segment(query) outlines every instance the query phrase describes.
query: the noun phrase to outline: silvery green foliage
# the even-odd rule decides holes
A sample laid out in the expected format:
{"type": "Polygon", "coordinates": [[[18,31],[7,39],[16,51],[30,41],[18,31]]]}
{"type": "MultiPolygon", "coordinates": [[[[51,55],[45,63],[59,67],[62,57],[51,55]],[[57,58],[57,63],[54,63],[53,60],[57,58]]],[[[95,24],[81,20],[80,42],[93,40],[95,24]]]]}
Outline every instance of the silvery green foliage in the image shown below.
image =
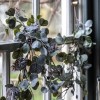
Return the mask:
{"type": "MultiPolygon", "coordinates": [[[[25,25],[19,18],[20,22],[17,26],[16,24],[14,28],[15,37],[16,41],[18,41],[22,43],[22,46],[13,52],[13,58],[15,59],[15,63],[13,65],[13,69],[16,70],[20,70],[21,74],[19,76],[19,83],[18,88],[22,91],[28,91],[29,95],[30,95],[29,91],[30,87],[35,90],[39,87],[38,75],[41,74],[43,78],[44,76],[46,86],[44,86],[41,88],[41,92],[46,93],[49,91],[54,95],[52,96],[58,96],[60,100],[61,93],[60,88],[64,87],[66,88],[65,92],[66,91],[70,88],[72,88],[74,90],[74,84],[76,83],[80,85],[83,89],[84,91],[84,86],[86,79],[85,75],[82,75],[79,79],[79,76],[74,77],[74,75],[81,71],[81,74],[83,70],[86,70],[91,67],[91,64],[88,63],[88,55],[89,55],[92,44],[92,40],[90,36],[89,36],[92,32],[92,28],[91,30],[92,25],[92,21],[90,20],[86,21],[86,22],[84,25],[83,23],[78,25],[73,35],[68,37],[64,36],[63,38],[59,32],[58,35],[55,37],[51,37],[53,38],[48,37],[49,31],[48,29],[43,26],[47,26],[48,22],[48,21],[44,19],[39,16],[38,15],[37,20],[38,21],[34,22],[34,17],[32,16],[28,19],[27,20],[27,25],[25,25]],[[65,45],[68,45],[69,47],[69,51],[68,53],[62,52],[62,50],[65,45]],[[55,63],[57,62],[61,62],[59,63],[55,63]],[[25,55],[25,56],[22,55],[26,54],[25,55]],[[52,59],[55,58],[55,60],[52,59]],[[67,65],[68,67],[65,66],[67,65]]],[[[18,20],[15,17],[14,16],[14,21],[18,20]]],[[[8,24],[9,26],[9,22],[8,20],[8,24]]],[[[74,91],[72,92],[74,95],[74,91]]]]}
{"type": "Polygon", "coordinates": [[[81,24],[79,27],[79,28],[76,33],[75,36],[75,38],[80,38],[80,37],[85,35],[86,36],[91,34],[92,33],[92,29],[91,29],[93,22],[92,24],[92,20],[87,20],[85,24],[81,24]]]}

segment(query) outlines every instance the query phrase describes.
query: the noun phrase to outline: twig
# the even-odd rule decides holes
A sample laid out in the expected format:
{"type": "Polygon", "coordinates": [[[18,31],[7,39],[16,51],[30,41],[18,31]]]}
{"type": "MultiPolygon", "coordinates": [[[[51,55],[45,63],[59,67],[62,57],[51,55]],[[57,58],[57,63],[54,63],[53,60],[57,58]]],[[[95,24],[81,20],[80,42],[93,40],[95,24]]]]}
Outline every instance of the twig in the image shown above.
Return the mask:
{"type": "Polygon", "coordinates": [[[54,16],[58,8],[61,1],[62,0],[58,0],[56,6],[49,19],[49,22],[48,27],[49,27],[54,16]]]}

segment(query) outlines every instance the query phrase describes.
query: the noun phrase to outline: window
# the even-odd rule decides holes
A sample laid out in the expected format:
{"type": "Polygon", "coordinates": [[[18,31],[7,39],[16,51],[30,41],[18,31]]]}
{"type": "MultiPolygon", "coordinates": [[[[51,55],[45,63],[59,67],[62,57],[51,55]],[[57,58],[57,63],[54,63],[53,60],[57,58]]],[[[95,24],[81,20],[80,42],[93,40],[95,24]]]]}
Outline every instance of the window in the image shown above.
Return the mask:
{"type": "Polygon", "coordinates": [[[47,19],[49,24],[48,25],[50,36],[54,36],[58,34],[59,33],[61,33],[61,26],[62,28],[61,21],[61,0],[46,0],[48,1],[44,0],[40,0],[40,16],[41,14],[43,18],[47,19]]]}
{"type": "MultiPolygon", "coordinates": [[[[26,0],[24,2],[24,0],[20,3],[20,7],[18,4],[16,6],[21,8],[20,11],[22,15],[23,13],[26,17],[27,15],[29,18],[33,11],[35,18],[37,17],[35,16],[39,14],[39,10],[43,18],[47,19],[49,22],[48,29],[49,27],[50,32],[50,36],[54,36],[58,33],[62,33],[62,35],[70,35],[71,32],[72,34],[73,28],[74,19],[73,16],[72,1],[70,0],[34,0],[30,1],[26,0]]],[[[42,96],[43,96],[41,92],[40,94],[40,87],[39,89],[36,93],[36,91],[34,91],[34,100],[40,100],[38,99],[43,98],[42,96]],[[39,94],[39,96],[41,97],[37,98],[39,94]]],[[[17,78],[17,73],[18,73],[20,72],[14,73],[16,72],[11,72],[10,77],[11,75],[11,82],[14,83],[15,83],[15,82],[17,78]]],[[[49,92],[48,94],[44,94],[44,98],[44,100],[50,100],[51,96],[49,92]]],[[[71,100],[72,98],[69,97],[70,92],[69,94],[68,92],[68,96],[67,94],[64,99],[66,100],[68,100],[66,99],[71,100]]],[[[7,56],[9,56],[10,57],[9,53],[7,54],[2,55],[5,57],[4,59],[8,60],[7,56]]],[[[81,21],[82,14],[80,9],[79,11],[79,17],[81,21]]],[[[10,78],[6,74],[5,76],[6,78],[5,78],[6,83],[9,82],[9,79],[7,80],[7,77],[10,78]]],[[[43,83],[41,83],[42,78],[40,76],[40,84],[43,85],[43,83]]],[[[7,65],[5,65],[6,67],[5,69],[7,73],[7,65]]],[[[16,2],[13,2],[13,4],[16,4],[16,2]]],[[[52,98],[52,100],[55,100],[55,98],[52,98]]],[[[11,62],[7,62],[5,63],[9,63],[11,62]]],[[[8,71],[10,71],[9,69],[8,67],[8,71]]],[[[7,5],[7,4],[8,3],[4,4],[7,5]]],[[[13,61],[12,58],[11,61],[13,61]]],[[[77,99],[80,100],[80,99],[81,98],[77,99]]],[[[66,51],[66,48],[65,49],[66,51]]],[[[9,75],[9,72],[8,73],[9,75]]],[[[74,99],[75,100],[75,97],[74,99]]]]}

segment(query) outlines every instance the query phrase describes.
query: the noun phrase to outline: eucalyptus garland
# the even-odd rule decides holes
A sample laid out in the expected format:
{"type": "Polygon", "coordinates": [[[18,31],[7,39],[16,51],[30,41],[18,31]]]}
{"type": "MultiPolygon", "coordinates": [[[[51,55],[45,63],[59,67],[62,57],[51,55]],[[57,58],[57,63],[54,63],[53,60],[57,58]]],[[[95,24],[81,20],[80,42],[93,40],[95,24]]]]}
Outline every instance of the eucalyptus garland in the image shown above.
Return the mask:
{"type": "Polygon", "coordinates": [[[91,30],[92,25],[92,21],[91,20],[87,20],[85,24],[81,23],[78,24],[76,29],[75,30],[72,34],[72,36],[62,36],[59,32],[56,37],[48,37],[49,31],[46,27],[48,25],[48,21],[42,18],[41,14],[37,16],[36,20],[32,14],[29,19],[22,16],[16,16],[15,9],[11,8],[5,13],[10,17],[6,20],[7,25],[8,24],[9,28],[13,30],[15,35],[15,41],[16,41],[22,44],[22,46],[13,52],[12,56],[15,61],[12,66],[11,66],[13,70],[17,71],[21,71],[20,72],[18,79],[18,84],[15,86],[11,84],[7,84],[6,87],[8,88],[7,91],[7,100],[31,100],[33,96],[34,92],[32,91],[37,89],[39,85],[39,77],[40,75],[44,78],[45,82],[45,86],[42,86],[40,92],[45,93],[50,92],[60,100],[62,100],[61,93],[66,92],[67,94],[68,89],[72,89],[71,93],[74,94],[75,88],[75,84],[79,84],[83,91],[85,91],[86,78],[85,74],[83,74],[84,71],[89,69],[92,65],[88,63],[88,57],[90,53],[91,55],[92,40],[90,36],[91,32],[92,34],[92,28],[91,30]],[[62,51],[63,49],[67,44],[68,48],[68,52],[67,53],[62,51]],[[62,87],[66,89],[64,91],[60,91],[62,87]],[[79,76],[78,72],[79,73],[81,74],[79,76]]]}

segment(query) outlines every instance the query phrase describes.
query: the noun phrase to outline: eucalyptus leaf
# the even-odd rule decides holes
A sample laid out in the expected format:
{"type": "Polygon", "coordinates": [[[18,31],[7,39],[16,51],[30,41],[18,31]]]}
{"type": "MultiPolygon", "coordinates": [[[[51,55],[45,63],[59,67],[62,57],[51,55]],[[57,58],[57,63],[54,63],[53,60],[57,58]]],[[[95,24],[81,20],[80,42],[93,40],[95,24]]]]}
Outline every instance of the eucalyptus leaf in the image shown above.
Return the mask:
{"type": "Polygon", "coordinates": [[[22,52],[25,53],[29,52],[30,48],[29,44],[25,43],[26,44],[23,44],[22,48],[22,52]]]}
{"type": "Polygon", "coordinates": [[[27,18],[22,17],[24,16],[19,16],[19,20],[23,22],[27,21],[27,18]]]}
{"type": "Polygon", "coordinates": [[[36,78],[31,81],[31,86],[34,87],[35,87],[38,81],[38,78],[36,78]]]}
{"type": "Polygon", "coordinates": [[[49,32],[48,28],[42,28],[41,31],[42,35],[44,32],[47,36],[49,33],[49,32]]]}
{"type": "Polygon", "coordinates": [[[14,51],[12,54],[13,59],[16,59],[23,56],[23,55],[22,51],[18,49],[19,50],[14,51]]]}
{"type": "Polygon", "coordinates": [[[55,50],[55,51],[50,53],[50,56],[56,56],[59,52],[59,50],[55,50]]]}
{"type": "Polygon", "coordinates": [[[47,26],[48,25],[48,21],[42,18],[39,19],[39,24],[42,26],[47,26]]]}
{"type": "Polygon", "coordinates": [[[58,84],[51,84],[50,89],[51,89],[51,93],[56,93],[60,87],[59,88],[58,84]]]}
{"type": "Polygon", "coordinates": [[[24,29],[28,32],[33,32],[37,30],[38,30],[39,26],[36,24],[32,24],[34,25],[28,26],[24,29]]]}
{"type": "Polygon", "coordinates": [[[60,33],[56,36],[55,40],[56,42],[56,43],[61,45],[62,44],[64,43],[64,40],[60,33]]]}
{"type": "Polygon", "coordinates": [[[32,49],[40,49],[42,45],[41,42],[36,40],[36,42],[35,40],[32,44],[32,49]]]}
{"type": "Polygon", "coordinates": [[[19,28],[14,28],[14,35],[16,36],[17,33],[21,31],[20,30],[19,28]]]}
{"type": "Polygon", "coordinates": [[[40,36],[42,41],[44,42],[48,42],[47,33],[48,35],[48,29],[47,28],[43,28],[41,31],[40,36]]]}
{"type": "Polygon", "coordinates": [[[88,60],[88,58],[87,54],[83,54],[82,56],[81,54],[81,59],[82,63],[83,63],[88,60]]]}
{"type": "Polygon", "coordinates": [[[34,73],[33,72],[30,76],[30,79],[31,81],[38,78],[38,74],[34,73]]]}
{"type": "Polygon", "coordinates": [[[26,38],[27,37],[23,34],[19,34],[18,39],[23,42],[25,42],[26,38]]]}
{"type": "Polygon", "coordinates": [[[92,67],[92,64],[86,64],[85,66],[84,64],[84,69],[86,69],[86,70],[92,67]]]}
{"type": "Polygon", "coordinates": [[[82,81],[80,82],[86,83],[86,76],[85,75],[81,75],[80,79],[82,81]]]}
{"type": "Polygon", "coordinates": [[[90,35],[92,33],[92,29],[90,27],[87,31],[86,29],[85,35],[90,35]]]}
{"type": "Polygon", "coordinates": [[[86,47],[91,47],[92,45],[92,43],[90,43],[86,40],[85,39],[83,46],[86,47]]]}
{"type": "Polygon", "coordinates": [[[42,55],[39,56],[37,60],[37,63],[42,66],[45,65],[46,61],[46,56],[42,54],[42,55]]]}
{"type": "Polygon", "coordinates": [[[27,25],[29,26],[33,24],[34,22],[34,16],[32,14],[31,16],[27,21],[27,25]]]}
{"type": "Polygon", "coordinates": [[[6,99],[3,95],[1,98],[0,96],[0,100],[6,100],[6,99]]]}
{"type": "Polygon", "coordinates": [[[90,36],[86,36],[88,37],[85,37],[85,40],[83,45],[86,47],[91,47],[92,45],[92,40],[90,36]]]}
{"type": "Polygon", "coordinates": [[[46,56],[47,56],[48,53],[46,48],[45,47],[41,47],[40,49],[41,53],[42,54],[46,56]]]}
{"type": "Polygon", "coordinates": [[[41,90],[42,93],[47,93],[48,91],[49,90],[45,87],[42,87],[41,90]]]}
{"type": "Polygon", "coordinates": [[[57,54],[56,57],[57,61],[62,62],[63,62],[66,57],[66,53],[65,52],[61,52],[57,54]]]}
{"type": "Polygon", "coordinates": [[[35,86],[33,88],[35,91],[38,87],[39,85],[39,82],[37,82],[35,86]]]}
{"type": "Polygon", "coordinates": [[[24,32],[17,32],[15,35],[15,39],[19,41],[25,42],[26,38],[26,36],[22,33],[24,32]]]}
{"type": "Polygon", "coordinates": [[[22,80],[24,81],[20,82],[19,86],[21,90],[26,91],[28,88],[29,84],[28,80],[22,80]]]}
{"type": "MultiPolygon", "coordinates": [[[[29,89],[25,90],[27,91],[21,91],[20,95],[21,99],[21,100],[25,100],[23,99],[27,100],[31,100],[32,99],[32,95],[29,89]]],[[[20,100],[20,99],[19,98],[19,100],[20,100]]]]}
{"type": "Polygon", "coordinates": [[[8,21],[9,28],[14,29],[16,25],[16,18],[14,16],[13,18],[9,18],[8,21]]]}
{"type": "Polygon", "coordinates": [[[38,14],[37,19],[39,19],[43,16],[39,15],[38,14]]]}
{"type": "Polygon", "coordinates": [[[14,16],[15,12],[15,9],[14,8],[10,8],[9,10],[5,12],[6,14],[10,16],[14,16]]]}
{"type": "Polygon", "coordinates": [[[93,20],[87,20],[85,24],[85,27],[92,27],[93,22],[91,21],[93,20]]]}
{"type": "Polygon", "coordinates": [[[37,74],[41,73],[44,68],[42,65],[44,64],[41,65],[41,63],[40,65],[38,61],[38,63],[34,62],[36,63],[32,63],[29,70],[30,73],[37,73],[37,74]]]}
{"type": "Polygon", "coordinates": [[[83,35],[84,35],[85,30],[79,29],[81,30],[77,30],[79,31],[75,34],[75,38],[79,38],[83,35]]]}

